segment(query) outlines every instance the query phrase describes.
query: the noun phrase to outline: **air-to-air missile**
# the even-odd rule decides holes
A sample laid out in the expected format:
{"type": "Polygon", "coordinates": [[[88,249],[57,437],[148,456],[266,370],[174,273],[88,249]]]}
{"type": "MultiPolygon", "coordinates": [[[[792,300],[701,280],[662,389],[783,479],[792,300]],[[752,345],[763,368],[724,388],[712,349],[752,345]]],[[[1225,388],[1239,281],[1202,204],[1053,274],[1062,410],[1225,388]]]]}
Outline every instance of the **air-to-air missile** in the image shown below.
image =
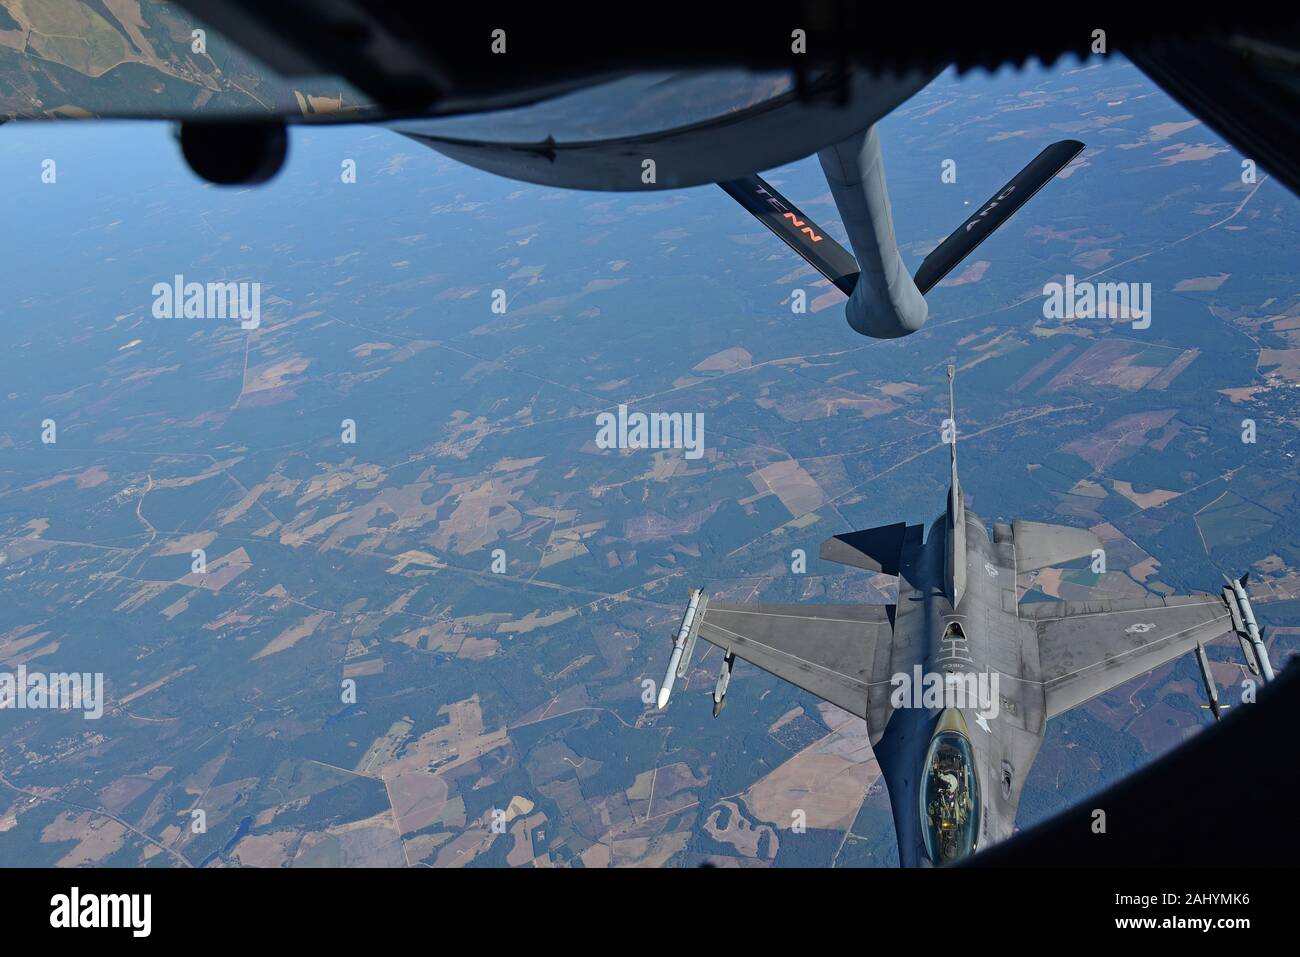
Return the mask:
{"type": "Polygon", "coordinates": [[[735,653],[726,653],[723,663],[713,694],[713,716],[716,718],[725,705],[725,698],[735,660],[735,653]]]}
{"type": "Polygon", "coordinates": [[[659,709],[665,708],[668,702],[676,679],[684,675],[688,667],[698,636],[699,625],[703,618],[703,610],[700,606],[702,601],[707,602],[701,589],[693,589],[691,593],[690,600],[674,642],[674,646],[665,677],[659,692],[657,704],[659,709]]]}
{"type": "Polygon", "coordinates": [[[1230,579],[1222,593],[1232,615],[1233,625],[1239,639],[1247,666],[1252,673],[1263,678],[1266,683],[1273,680],[1274,674],[1262,636],[1262,629],[1257,625],[1245,586],[1248,579],[1248,573],[1237,579],[1230,579]]]}
{"type": "Polygon", "coordinates": [[[1221,719],[1221,711],[1224,706],[1220,705],[1216,685],[1210,670],[1209,663],[1202,644],[1198,642],[1196,648],[1196,654],[1209,701],[1209,707],[1216,721],[1221,719]]]}

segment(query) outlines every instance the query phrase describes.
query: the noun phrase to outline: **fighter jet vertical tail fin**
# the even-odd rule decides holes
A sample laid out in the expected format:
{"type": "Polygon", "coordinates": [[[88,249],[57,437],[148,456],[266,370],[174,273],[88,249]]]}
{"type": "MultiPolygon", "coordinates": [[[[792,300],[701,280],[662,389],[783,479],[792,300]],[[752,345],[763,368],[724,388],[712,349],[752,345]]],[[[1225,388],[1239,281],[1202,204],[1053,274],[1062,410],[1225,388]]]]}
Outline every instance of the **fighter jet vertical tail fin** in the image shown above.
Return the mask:
{"type": "MultiPolygon", "coordinates": [[[[957,438],[955,411],[954,379],[956,370],[954,365],[948,365],[947,370],[950,414],[949,418],[950,438],[950,458],[951,476],[950,485],[953,496],[959,500],[959,485],[957,467],[957,455],[956,450],[957,438]]],[[[961,504],[958,500],[958,509],[961,504]]]]}
{"type": "Polygon", "coordinates": [[[957,436],[954,389],[955,367],[951,364],[947,368],[950,414],[944,432],[950,446],[950,488],[948,506],[946,571],[949,597],[954,607],[960,602],[965,587],[966,551],[964,499],[958,478],[956,444],[957,436]]]}

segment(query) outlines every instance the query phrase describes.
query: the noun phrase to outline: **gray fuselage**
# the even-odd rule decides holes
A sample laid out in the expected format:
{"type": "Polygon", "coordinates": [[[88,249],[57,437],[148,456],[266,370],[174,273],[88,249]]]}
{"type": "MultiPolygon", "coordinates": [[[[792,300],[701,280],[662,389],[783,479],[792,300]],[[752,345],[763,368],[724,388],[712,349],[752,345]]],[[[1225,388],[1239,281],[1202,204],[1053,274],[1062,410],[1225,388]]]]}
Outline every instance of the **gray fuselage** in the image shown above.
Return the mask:
{"type": "Polygon", "coordinates": [[[886,645],[889,662],[876,661],[875,678],[888,676],[889,684],[872,681],[871,711],[883,733],[872,743],[889,791],[903,867],[949,862],[931,860],[924,831],[928,825],[921,788],[926,785],[927,757],[938,731],[955,728],[969,741],[976,799],[973,803],[973,850],[985,847],[1011,835],[1024,779],[1042,743],[1046,712],[1033,631],[1022,627],[1017,611],[1014,545],[992,541],[982,521],[971,511],[957,507],[966,534],[953,536],[947,514],[933,522],[923,543],[921,526],[909,526],[900,559],[894,640],[886,645]],[[991,690],[993,702],[970,701],[960,707],[892,707],[883,695],[896,693],[901,677],[919,674],[938,676],[991,690]],[[961,547],[950,575],[950,538],[961,547]]]}

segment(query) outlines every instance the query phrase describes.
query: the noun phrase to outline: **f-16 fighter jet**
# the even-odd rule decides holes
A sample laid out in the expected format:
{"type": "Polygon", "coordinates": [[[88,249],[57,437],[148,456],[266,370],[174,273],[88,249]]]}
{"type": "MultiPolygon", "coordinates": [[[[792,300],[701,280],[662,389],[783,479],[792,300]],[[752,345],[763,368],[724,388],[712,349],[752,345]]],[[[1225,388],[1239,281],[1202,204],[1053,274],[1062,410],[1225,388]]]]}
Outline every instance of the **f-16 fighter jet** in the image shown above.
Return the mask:
{"type": "MultiPolygon", "coordinates": [[[[703,590],[693,591],[657,702],[664,708],[676,680],[686,675],[697,638],[719,646],[726,655],[713,697],[715,715],[722,709],[736,658],[749,662],[865,720],[888,789],[902,866],[946,865],[1011,836],[1022,787],[1043,740],[1047,721],[1222,634],[1246,631],[1249,608],[1244,589],[1226,587],[1220,595],[1018,603],[1016,574],[1099,554],[1101,540],[1089,530],[1025,521],[987,525],[967,506],[958,478],[954,411],[950,424],[951,482],[946,511],[927,528],[902,523],[836,535],[821,544],[821,558],[898,578],[897,601],[888,605],[715,603],[703,590]]],[[[948,369],[951,408],[953,371],[948,369]]]]}

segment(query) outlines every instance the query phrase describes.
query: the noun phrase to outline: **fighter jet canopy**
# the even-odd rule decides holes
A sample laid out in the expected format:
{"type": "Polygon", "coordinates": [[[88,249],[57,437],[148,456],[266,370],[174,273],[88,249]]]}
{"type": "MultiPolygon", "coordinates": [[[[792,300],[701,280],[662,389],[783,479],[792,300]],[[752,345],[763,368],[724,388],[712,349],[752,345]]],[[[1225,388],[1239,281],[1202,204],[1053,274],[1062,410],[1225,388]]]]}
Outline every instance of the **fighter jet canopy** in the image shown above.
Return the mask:
{"type": "Polygon", "coordinates": [[[920,791],[922,831],[927,854],[935,864],[947,864],[956,861],[975,850],[981,808],[979,787],[971,745],[966,736],[957,730],[943,730],[945,722],[941,722],[939,731],[933,738],[926,757],[920,791]]]}

